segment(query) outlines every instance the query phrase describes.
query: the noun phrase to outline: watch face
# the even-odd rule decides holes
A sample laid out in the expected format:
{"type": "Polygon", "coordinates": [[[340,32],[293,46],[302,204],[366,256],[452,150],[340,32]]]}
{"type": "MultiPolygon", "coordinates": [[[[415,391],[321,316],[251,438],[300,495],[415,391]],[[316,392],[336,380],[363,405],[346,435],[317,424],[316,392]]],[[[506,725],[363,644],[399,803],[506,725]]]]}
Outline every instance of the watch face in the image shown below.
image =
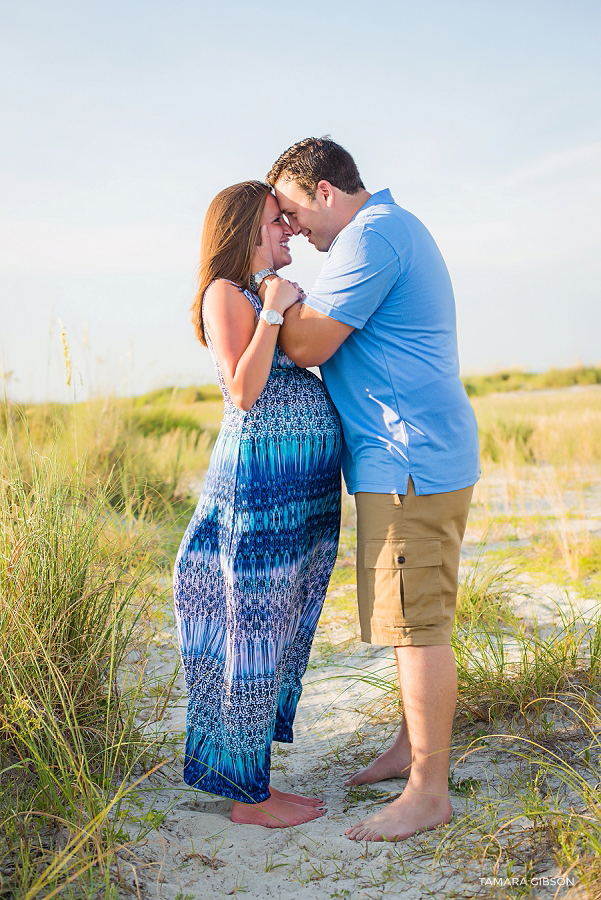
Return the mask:
{"type": "Polygon", "coordinates": [[[265,317],[269,324],[277,324],[280,318],[279,314],[274,309],[270,309],[265,312],[265,317]]]}

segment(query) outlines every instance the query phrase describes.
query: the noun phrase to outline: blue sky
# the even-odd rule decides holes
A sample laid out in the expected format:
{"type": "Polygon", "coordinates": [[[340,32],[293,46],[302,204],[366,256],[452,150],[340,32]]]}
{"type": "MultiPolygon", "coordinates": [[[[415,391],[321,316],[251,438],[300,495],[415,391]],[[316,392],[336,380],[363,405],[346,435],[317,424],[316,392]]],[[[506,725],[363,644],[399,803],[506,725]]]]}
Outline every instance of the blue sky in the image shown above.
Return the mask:
{"type": "MultiPolygon", "coordinates": [[[[297,4],[136,0],[0,2],[0,111],[3,135],[0,152],[0,349],[11,395],[24,400],[58,399],[101,391],[140,392],[159,385],[214,381],[211,361],[196,341],[189,321],[202,219],[209,200],[226,184],[263,176],[276,156],[299,138],[328,133],[353,153],[369,191],[389,187],[398,202],[423,219],[442,249],[455,286],[462,370],[470,373],[517,365],[531,369],[601,362],[601,83],[599,59],[601,8],[597,2],[539,0],[372,0],[368,3],[306,0],[297,4]],[[58,319],[64,324],[75,367],[74,386],[65,386],[58,319]]],[[[294,265],[284,271],[309,289],[324,258],[299,238],[292,242],[294,265]]]]}

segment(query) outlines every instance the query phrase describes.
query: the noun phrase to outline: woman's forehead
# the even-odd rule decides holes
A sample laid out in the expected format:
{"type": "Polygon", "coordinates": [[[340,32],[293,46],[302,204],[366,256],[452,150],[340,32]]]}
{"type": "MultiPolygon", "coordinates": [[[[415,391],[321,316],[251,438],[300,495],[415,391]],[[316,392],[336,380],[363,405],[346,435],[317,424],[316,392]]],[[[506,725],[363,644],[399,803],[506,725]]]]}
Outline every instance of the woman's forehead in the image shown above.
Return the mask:
{"type": "Polygon", "coordinates": [[[274,215],[278,215],[280,213],[280,209],[276,199],[272,193],[267,195],[264,211],[266,216],[270,217],[274,215]]]}

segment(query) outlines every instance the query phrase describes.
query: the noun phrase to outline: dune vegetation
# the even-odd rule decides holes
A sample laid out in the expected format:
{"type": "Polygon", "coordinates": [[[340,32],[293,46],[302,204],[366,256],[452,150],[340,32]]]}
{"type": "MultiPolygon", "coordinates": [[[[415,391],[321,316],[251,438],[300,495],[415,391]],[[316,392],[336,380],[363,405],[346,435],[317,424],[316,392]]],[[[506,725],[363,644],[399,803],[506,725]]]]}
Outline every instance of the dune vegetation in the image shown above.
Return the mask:
{"type": "MultiPolygon", "coordinates": [[[[83,403],[26,405],[6,401],[0,411],[0,897],[20,898],[146,896],[129,871],[134,846],[163,821],[156,813],[134,815],[136,790],[157,776],[179,750],[176,738],[160,726],[171,701],[176,671],[149,678],[148,661],[171,604],[170,575],[177,546],[194,505],[221,419],[220,393],[211,387],[160,390],[135,398],[104,397],[83,403]]],[[[483,753],[506,760],[506,791],[488,790],[480,779],[451,774],[451,787],[466,800],[465,813],[430,839],[432,857],[461,873],[475,866],[492,876],[549,872],[577,875],[584,897],[597,897],[601,888],[601,806],[598,793],[601,752],[601,491],[601,369],[533,376],[514,374],[466,379],[480,426],[483,478],[475,493],[460,593],[456,644],[461,689],[453,758],[461,763],[483,753]]],[[[329,625],[336,618],[353,630],[354,535],[351,503],[346,502],[339,556],[312,666],[343,655],[352,638],[331,641],[329,625]]],[[[358,731],[344,752],[358,760],[369,758],[399,711],[394,675],[355,673],[371,691],[365,731],[358,731]]],[[[478,896],[475,884],[449,896],[478,896]]]]}

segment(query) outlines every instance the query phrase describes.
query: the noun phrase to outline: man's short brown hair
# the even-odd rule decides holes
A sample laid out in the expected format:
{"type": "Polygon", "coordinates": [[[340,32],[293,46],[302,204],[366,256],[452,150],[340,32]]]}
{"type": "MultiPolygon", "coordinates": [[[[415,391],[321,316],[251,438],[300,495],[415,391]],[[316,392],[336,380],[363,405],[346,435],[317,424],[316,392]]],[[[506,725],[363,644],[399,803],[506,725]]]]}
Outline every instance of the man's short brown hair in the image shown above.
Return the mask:
{"type": "Polygon", "coordinates": [[[266,177],[266,181],[273,187],[278,180],[293,181],[306,192],[310,198],[314,198],[319,181],[325,180],[345,193],[354,194],[365,188],[354,160],[346,150],[327,136],[319,138],[310,137],[296,143],[283,153],[274,163],[266,177]]]}

